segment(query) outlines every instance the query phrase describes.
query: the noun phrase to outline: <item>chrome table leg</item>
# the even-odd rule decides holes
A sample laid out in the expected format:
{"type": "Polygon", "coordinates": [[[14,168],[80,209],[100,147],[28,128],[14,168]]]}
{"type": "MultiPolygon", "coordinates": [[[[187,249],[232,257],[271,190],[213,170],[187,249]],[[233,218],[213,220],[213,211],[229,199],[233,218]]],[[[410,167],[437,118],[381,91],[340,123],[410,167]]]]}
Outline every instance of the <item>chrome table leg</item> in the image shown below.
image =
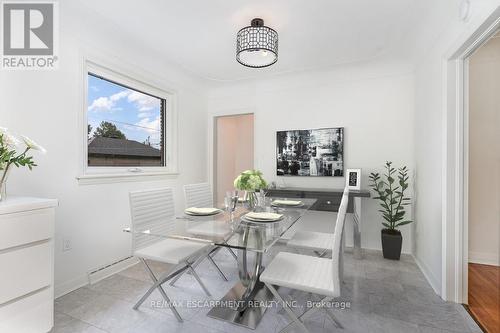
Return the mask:
{"type": "MultiPolygon", "coordinates": [[[[217,306],[213,308],[208,312],[208,316],[252,329],[256,328],[266,310],[266,307],[254,306],[259,302],[271,301],[273,297],[272,293],[258,280],[263,268],[262,262],[264,253],[248,251],[243,249],[238,251],[238,264],[240,281],[221,299],[221,306],[217,306]],[[255,257],[252,265],[249,258],[252,253],[255,257]],[[235,306],[228,306],[230,304],[235,306]]],[[[240,241],[243,248],[247,247],[250,238],[254,241],[257,248],[262,247],[264,242],[265,232],[259,228],[254,228],[246,227],[240,235],[240,241]]]]}
{"type": "Polygon", "coordinates": [[[360,219],[361,213],[361,198],[354,198],[353,204],[354,202],[353,223],[353,241],[354,245],[353,250],[353,254],[355,259],[362,259],[363,255],[362,253],[361,242],[361,234],[360,227],[361,229],[360,223],[361,223],[360,219]]]}

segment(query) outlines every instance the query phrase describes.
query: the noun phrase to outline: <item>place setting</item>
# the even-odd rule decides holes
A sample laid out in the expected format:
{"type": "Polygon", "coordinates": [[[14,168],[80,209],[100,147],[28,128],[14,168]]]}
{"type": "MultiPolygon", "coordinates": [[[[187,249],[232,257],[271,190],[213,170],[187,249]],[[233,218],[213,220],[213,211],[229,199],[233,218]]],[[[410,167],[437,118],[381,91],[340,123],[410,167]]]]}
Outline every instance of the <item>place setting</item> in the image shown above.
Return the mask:
{"type": "Polygon", "coordinates": [[[203,217],[204,216],[214,216],[219,214],[223,212],[221,209],[213,207],[190,207],[183,210],[186,215],[198,217],[197,216],[203,217]]]}
{"type": "Polygon", "coordinates": [[[261,223],[267,223],[278,222],[284,219],[284,215],[282,214],[270,212],[250,212],[244,215],[243,215],[241,219],[246,222],[261,223]]]}
{"type": "Polygon", "coordinates": [[[285,198],[286,199],[276,199],[271,202],[271,206],[275,207],[284,208],[289,208],[287,207],[293,208],[291,207],[295,208],[304,206],[304,204],[302,201],[298,200],[289,200],[285,198]]]}

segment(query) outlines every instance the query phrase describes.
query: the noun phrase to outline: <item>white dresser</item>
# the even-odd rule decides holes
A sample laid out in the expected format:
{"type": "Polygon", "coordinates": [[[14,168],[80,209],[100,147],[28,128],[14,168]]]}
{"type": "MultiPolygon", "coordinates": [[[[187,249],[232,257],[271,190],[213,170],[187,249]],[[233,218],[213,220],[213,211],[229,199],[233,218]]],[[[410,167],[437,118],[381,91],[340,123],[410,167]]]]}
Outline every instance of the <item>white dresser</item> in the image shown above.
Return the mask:
{"type": "Polygon", "coordinates": [[[47,332],[53,327],[54,275],[54,217],[57,200],[25,197],[10,197],[0,203],[0,332],[19,333],[32,333],[47,332]]]}

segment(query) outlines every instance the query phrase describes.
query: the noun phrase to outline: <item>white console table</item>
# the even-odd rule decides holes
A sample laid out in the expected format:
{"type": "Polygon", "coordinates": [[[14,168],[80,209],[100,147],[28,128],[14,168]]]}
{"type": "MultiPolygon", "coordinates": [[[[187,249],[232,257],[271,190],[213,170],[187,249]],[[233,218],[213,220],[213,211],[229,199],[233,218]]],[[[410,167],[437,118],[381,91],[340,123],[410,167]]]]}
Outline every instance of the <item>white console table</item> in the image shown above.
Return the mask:
{"type": "Polygon", "coordinates": [[[53,324],[54,278],[54,217],[57,200],[25,197],[12,197],[0,202],[0,332],[19,333],[38,333],[51,331],[53,324]]]}

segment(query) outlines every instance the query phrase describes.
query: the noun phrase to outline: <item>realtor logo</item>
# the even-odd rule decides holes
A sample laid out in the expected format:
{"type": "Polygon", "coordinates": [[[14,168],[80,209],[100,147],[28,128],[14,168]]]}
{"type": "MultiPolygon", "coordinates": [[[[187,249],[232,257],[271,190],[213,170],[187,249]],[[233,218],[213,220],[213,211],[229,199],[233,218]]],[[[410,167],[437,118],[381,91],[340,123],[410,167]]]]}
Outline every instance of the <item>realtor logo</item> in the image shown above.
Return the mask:
{"type": "Polygon", "coordinates": [[[57,3],[53,2],[37,2],[33,3],[21,2],[7,1],[1,3],[2,11],[2,56],[0,69],[18,69],[22,70],[31,69],[52,69],[56,68],[57,62],[57,8],[57,3]]]}

